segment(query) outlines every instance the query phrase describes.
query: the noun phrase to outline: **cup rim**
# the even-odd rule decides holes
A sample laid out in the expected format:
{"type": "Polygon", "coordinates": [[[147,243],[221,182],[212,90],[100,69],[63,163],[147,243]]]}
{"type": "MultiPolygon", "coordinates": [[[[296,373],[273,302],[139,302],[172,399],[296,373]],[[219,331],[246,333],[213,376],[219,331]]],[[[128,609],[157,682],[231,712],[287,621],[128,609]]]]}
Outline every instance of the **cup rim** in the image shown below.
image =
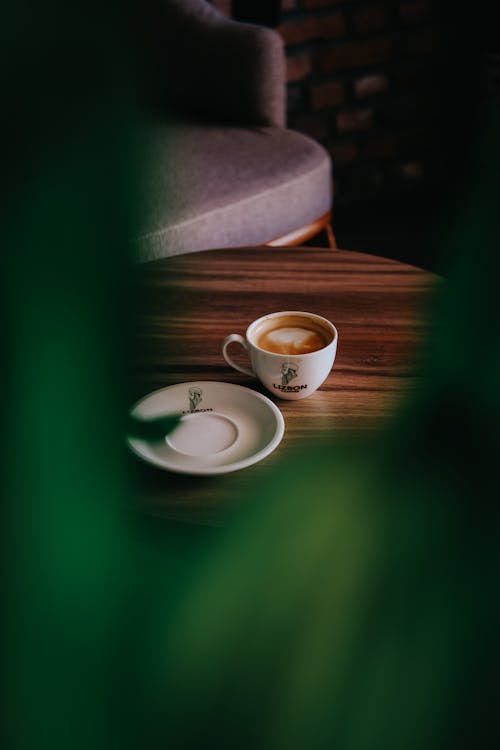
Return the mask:
{"type": "Polygon", "coordinates": [[[316,313],[305,311],[296,311],[280,311],[266,314],[256,319],[250,323],[245,332],[245,339],[249,345],[271,357],[278,357],[283,358],[291,355],[272,352],[260,347],[250,339],[251,329],[264,320],[280,316],[291,315],[295,315],[299,317],[309,317],[323,322],[333,335],[332,340],[325,346],[312,352],[308,352],[295,356],[302,357],[310,357],[324,352],[333,346],[338,341],[338,332],[336,326],[328,319],[316,313]]]}

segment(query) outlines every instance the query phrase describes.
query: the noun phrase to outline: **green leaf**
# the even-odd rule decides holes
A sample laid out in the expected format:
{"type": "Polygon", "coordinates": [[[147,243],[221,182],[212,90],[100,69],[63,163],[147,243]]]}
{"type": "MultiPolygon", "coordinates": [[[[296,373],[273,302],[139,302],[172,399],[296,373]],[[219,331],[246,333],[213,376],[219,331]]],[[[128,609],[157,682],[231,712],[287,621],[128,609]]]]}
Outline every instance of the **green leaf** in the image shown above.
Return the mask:
{"type": "Polygon", "coordinates": [[[146,419],[133,415],[129,415],[127,423],[127,436],[149,441],[161,441],[178,426],[183,415],[179,413],[174,414],[166,415],[150,419],[146,419]]]}

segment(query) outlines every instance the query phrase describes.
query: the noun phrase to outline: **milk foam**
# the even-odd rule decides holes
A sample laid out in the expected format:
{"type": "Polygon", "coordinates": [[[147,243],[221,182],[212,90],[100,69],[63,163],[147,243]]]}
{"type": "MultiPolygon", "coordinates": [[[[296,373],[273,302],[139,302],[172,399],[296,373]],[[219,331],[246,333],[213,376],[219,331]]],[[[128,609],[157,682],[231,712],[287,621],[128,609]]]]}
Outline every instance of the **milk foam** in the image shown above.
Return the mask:
{"type": "Polygon", "coordinates": [[[268,340],[281,344],[293,344],[296,346],[300,346],[304,344],[307,339],[311,336],[312,332],[306,329],[297,327],[288,327],[270,331],[267,336],[268,340]]]}
{"type": "Polygon", "coordinates": [[[257,337],[257,342],[260,347],[268,351],[279,354],[294,355],[306,354],[324,348],[327,342],[321,332],[312,328],[301,327],[300,325],[287,325],[266,330],[257,337]]]}

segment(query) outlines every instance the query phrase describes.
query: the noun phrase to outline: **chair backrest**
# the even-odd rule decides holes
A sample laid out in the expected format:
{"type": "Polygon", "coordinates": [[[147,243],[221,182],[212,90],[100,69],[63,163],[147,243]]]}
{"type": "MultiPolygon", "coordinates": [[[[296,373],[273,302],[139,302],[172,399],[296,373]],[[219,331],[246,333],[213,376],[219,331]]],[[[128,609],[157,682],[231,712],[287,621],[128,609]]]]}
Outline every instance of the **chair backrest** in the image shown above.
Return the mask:
{"type": "Polygon", "coordinates": [[[152,78],[148,86],[158,104],[175,111],[214,121],[238,123],[249,125],[272,125],[283,126],[285,122],[285,60],[282,38],[271,29],[229,19],[204,0],[148,0],[147,5],[147,32],[151,42],[147,52],[150,58],[150,74],[152,78]]]}

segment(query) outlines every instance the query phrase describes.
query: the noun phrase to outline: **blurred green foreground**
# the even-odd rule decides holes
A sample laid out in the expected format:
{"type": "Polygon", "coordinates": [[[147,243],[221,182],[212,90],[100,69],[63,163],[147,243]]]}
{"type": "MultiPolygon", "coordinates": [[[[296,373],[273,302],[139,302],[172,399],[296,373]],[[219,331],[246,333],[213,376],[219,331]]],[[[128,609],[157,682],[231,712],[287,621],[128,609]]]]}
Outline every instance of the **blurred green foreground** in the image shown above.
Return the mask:
{"type": "Polygon", "coordinates": [[[4,746],[20,749],[179,748],[367,749],[498,748],[500,739],[496,692],[498,652],[500,341],[498,225],[499,117],[491,111],[462,210],[449,226],[447,247],[451,279],[436,312],[425,387],[402,412],[395,429],[373,441],[347,447],[330,442],[292,466],[280,465],[271,486],[255,487],[242,513],[221,531],[163,527],[139,516],[121,440],[128,401],[126,369],[130,311],[127,306],[127,241],[134,231],[143,137],[143,116],[133,71],[141,33],[133,8],[92,3],[11,9],[4,49],[5,196],[2,205],[1,300],[4,324],[2,342],[3,405],[2,438],[5,572],[4,644],[6,728],[4,746]]]}

